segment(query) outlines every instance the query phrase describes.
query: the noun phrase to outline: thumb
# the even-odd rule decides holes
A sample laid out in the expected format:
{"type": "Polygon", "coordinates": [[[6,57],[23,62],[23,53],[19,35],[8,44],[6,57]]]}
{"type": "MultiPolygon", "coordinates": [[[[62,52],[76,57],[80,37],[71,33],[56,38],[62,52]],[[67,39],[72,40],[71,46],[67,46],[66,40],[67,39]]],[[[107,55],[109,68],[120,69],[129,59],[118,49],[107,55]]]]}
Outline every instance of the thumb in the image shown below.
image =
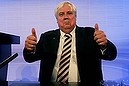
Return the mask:
{"type": "Polygon", "coordinates": [[[34,29],[33,27],[31,32],[33,36],[37,37],[36,34],[36,32],[35,27],[34,29]]]}
{"type": "Polygon", "coordinates": [[[99,27],[97,23],[95,25],[95,31],[99,30],[99,27]]]}

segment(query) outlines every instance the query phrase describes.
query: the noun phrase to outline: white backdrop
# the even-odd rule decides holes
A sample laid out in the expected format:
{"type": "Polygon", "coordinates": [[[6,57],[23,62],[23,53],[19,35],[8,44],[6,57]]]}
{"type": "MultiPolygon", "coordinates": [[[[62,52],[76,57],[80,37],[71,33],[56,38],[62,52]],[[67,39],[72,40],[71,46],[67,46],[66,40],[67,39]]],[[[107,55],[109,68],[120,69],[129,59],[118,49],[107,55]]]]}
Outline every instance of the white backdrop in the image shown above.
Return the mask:
{"type": "MultiPolygon", "coordinates": [[[[24,61],[23,57],[22,52],[24,45],[24,43],[26,36],[31,34],[31,28],[33,27],[36,29],[38,38],[42,32],[58,28],[54,14],[54,10],[56,5],[61,1],[64,1],[62,0],[11,0],[0,0],[0,32],[11,34],[15,35],[20,36],[20,44],[13,44],[12,47],[12,53],[17,52],[19,55],[16,59],[9,63],[8,74],[7,80],[12,81],[16,80],[21,81],[33,81],[38,80],[39,66],[39,61],[32,63],[28,63],[24,61]]],[[[68,0],[74,3],[77,8],[77,24],[80,26],[89,26],[94,27],[95,23],[98,23],[100,29],[104,30],[107,35],[107,36],[117,47],[118,53],[117,57],[118,58],[113,61],[109,62],[110,61],[103,61],[103,66],[102,64],[104,76],[105,81],[106,80],[114,80],[119,81],[125,79],[129,79],[129,58],[128,60],[129,54],[129,36],[128,38],[129,30],[128,26],[129,24],[129,0],[77,0],[68,0]]]]}

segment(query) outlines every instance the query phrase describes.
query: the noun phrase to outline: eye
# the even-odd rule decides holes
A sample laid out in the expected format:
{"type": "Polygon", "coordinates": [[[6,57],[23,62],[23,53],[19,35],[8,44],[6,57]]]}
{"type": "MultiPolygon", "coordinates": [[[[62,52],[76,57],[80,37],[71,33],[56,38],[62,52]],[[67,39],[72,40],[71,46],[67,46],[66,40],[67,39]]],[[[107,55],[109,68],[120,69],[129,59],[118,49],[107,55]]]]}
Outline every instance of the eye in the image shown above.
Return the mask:
{"type": "Polygon", "coordinates": [[[59,16],[63,16],[64,14],[65,13],[61,12],[60,11],[59,16]]]}
{"type": "Polygon", "coordinates": [[[68,11],[68,12],[66,13],[70,15],[74,13],[72,11],[68,11]]]}

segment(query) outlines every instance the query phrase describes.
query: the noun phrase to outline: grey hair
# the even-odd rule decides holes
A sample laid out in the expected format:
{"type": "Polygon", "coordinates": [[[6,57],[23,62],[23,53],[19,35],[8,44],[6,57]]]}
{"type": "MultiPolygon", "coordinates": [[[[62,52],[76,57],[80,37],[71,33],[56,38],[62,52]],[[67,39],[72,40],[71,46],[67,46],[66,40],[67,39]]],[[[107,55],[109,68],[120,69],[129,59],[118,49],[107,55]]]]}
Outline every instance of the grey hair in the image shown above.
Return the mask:
{"type": "Polygon", "coordinates": [[[69,1],[64,1],[60,3],[56,6],[55,11],[55,17],[57,17],[57,14],[58,10],[64,6],[64,4],[68,4],[74,12],[76,17],[77,13],[77,11],[75,5],[73,4],[69,1]]]}

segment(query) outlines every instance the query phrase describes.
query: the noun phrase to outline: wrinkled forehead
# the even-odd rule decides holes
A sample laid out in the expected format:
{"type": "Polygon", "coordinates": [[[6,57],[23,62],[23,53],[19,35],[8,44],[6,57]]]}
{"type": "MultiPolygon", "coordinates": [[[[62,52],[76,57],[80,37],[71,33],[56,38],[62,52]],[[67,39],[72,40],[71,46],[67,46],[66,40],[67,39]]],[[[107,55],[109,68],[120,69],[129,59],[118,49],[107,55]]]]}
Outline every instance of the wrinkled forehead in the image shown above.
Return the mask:
{"type": "Polygon", "coordinates": [[[68,10],[75,12],[76,15],[76,7],[71,3],[67,1],[66,2],[62,2],[57,5],[55,11],[55,15],[57,15],[58,11],[65,6],[67,6],[71,9],[68,10]]]}
{"type": "Polygon", "coordinates": [[[73,10],[71,6],[67,4],[64,4],[62,7],[57,10],[57,14],[59,14],[61,12],[65,12],[72,11],[73,13],[73,10]]]}

